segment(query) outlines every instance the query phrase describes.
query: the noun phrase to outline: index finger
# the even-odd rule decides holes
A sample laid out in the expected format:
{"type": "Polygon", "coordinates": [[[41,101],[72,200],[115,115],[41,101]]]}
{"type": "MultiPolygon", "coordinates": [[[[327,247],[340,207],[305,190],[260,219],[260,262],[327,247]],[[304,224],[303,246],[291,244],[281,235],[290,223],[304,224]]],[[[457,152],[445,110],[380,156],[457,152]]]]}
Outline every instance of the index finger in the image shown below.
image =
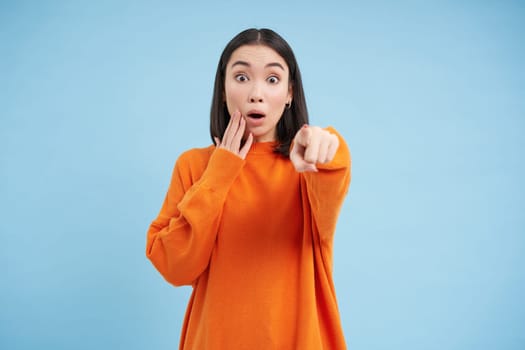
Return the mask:
{"type": "Polygon", "coordinates": [[[229,134],[235,133],[235,132],[237,128],[236,123],[238,124],[237,120],[240,114],[240,113],[237,109],[230,117],[229,123],[228,124],[224,132],[222,139],[223,142],[230,143],[232,136],[229,134]]]}

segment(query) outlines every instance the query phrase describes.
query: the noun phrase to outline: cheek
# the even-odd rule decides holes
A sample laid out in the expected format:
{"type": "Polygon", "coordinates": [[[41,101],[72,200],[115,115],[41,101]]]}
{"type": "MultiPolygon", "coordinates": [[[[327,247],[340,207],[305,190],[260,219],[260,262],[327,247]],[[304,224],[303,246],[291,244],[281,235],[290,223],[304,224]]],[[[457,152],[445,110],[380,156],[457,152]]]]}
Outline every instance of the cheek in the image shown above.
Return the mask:
{"type": "Polygon", "coordinates": [[[225,96],[228,107],[232,106],[230,105],[235,105],[235,106],[239,105],[243,97],[243,93],[242,90],[237,87],[234,87],[226,85],[225,88],[225,96]]]}
{"type": "Polygon", "coordinates": [[[288,100],[288,91],[285,89],[279,89],[277,90],[273,90],[269,95],[269,97],[274,103],[283,104],[288,100]]]}

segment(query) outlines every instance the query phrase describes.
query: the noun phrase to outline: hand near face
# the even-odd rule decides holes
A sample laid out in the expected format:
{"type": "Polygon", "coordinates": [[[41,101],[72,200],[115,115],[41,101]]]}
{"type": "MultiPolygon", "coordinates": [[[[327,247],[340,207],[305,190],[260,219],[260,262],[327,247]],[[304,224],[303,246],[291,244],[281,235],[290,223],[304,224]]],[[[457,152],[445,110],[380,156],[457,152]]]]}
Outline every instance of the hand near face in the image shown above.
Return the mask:
{"type": "Polygon", "coordinates": [[[337,136],[319,127],[305,125],[295,135],[293,148],[290,153],[290,158],[297,172],[317,172],[316,163],[323,164],[330,162],[334,157],[339,145],[339,140],[337,136]]]}
{"type": "Polygon", "coordinates": [[[214,137],[215,142],[217,147],[227,150],[233,153],[238,156],[242,159],[245,159],[248,152],[253,142],[253,135],[250,133],[247,138],[242,148],[241,149],[241,144],[242,138],[245,132],[246,126],[246,121],[241,115],[239,111],[235,111],[231,117],[228,125],[221,141],[218,137],[214,137]]]}

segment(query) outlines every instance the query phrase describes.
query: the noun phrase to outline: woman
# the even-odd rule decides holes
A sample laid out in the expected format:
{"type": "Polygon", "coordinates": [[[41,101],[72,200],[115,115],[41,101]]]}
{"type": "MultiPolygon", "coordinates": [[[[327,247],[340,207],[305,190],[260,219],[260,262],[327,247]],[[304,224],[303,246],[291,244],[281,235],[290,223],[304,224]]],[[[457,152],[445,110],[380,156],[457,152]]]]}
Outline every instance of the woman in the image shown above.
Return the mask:
{"type": "Polygon", "coordinates": [[[185,317],[179,349],[280,349],[325,349],[334,350],[346,348],[336,301],[332,277],[332,246],[336,220],[350,181],[350,154],[345,142],[335,130],[309,126],[300,72],[291,48],[277,33],[267,29],[247,29],[231,40],[223,51],[217,69],[211,112],[211,135],[216,145],[184,152],[176,162],[168,192],[158,217],[152,222],[147,235],[147,256],[166,280],[176,286],[192,284],[193,290],[185,317]]]}

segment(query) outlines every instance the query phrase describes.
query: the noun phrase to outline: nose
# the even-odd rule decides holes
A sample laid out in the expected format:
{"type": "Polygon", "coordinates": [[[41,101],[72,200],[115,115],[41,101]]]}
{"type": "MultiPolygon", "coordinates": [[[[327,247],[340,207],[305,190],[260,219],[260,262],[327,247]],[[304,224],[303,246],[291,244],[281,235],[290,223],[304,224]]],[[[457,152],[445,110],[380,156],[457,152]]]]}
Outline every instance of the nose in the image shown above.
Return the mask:
{"type": "Polygon", "coordinates": [[[250,103],[262,103],[263,101],[263,99],[262,94],[260,89],[259,84],[255,83],[255,85],[254,83],[250,92],[249,99],[250,103]]]}

